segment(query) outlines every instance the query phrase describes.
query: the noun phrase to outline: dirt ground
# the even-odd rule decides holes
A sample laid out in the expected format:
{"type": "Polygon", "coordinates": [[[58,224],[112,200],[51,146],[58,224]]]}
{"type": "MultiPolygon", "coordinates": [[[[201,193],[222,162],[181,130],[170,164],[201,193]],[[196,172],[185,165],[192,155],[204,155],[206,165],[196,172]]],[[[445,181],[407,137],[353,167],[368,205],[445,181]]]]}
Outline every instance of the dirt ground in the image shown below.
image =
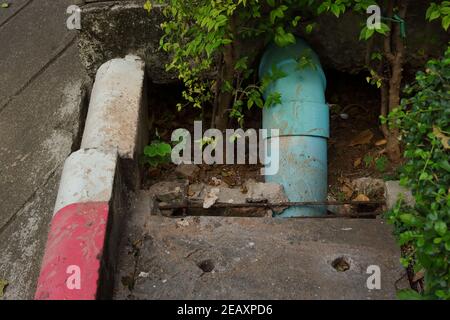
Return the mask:
{"type": "Polygon", "coordinates": [[[342,187],[352,180],[363,177],[380,178],[384,179],[396,177],[396,167],[391,164],[387,157],[385,147],[386,142],[379,127],[379,118],[380,100],[378,90],[366,82],[363,76],[352,76],[335,72],[328,72],[327,100],[330,105],[330,134],[328,156],[328,174],[329,192],[342,201],[352,196],[342,187]]]}

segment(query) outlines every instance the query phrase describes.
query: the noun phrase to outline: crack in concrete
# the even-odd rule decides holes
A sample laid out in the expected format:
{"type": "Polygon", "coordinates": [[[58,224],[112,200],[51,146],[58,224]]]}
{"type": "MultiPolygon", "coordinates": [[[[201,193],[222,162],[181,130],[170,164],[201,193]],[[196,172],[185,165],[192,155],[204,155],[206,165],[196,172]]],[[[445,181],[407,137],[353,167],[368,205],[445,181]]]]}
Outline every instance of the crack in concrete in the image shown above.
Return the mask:
{"type": "Polygon", "coordinates": [[[0,227],[0,234],[1,234],[16,220],[19,215],[19,214],[28,204],[32,202],[37,195],[39,191],[46,187],[49,182],[54,176],[60,167],[61,167],[61,163],[59,163],[48,173],[43,184],[35,189],[32,193],[18,210],[12,215],[10,217],[4,224],[4,225],[0,227]]]}
{"type": "Polygon", "coordinates": [[[11,20],[16,16],[24,9],[34,1],[35,0],[29,0],[20,7],[19,8],[18,10],[9,17],[4,20],[4,21],[0,23],[0,28],[2,28],[4,26],[11,20]]]}
{"type": "Polygon", "coordinates": [[[30,85],[42,74],[68,50],[75,42],[76,36],[70,35],[65,37],[65,39],[69,37],[71,38],[67,42],[64,40],[64,44],[57,48],[55,52],[51,57],[44,65],[44,66],[31,76],[29,80],[11,96],[7,99],[5,103],[0,107],[0,114],[5,110],[8,105],[30,85]]]}

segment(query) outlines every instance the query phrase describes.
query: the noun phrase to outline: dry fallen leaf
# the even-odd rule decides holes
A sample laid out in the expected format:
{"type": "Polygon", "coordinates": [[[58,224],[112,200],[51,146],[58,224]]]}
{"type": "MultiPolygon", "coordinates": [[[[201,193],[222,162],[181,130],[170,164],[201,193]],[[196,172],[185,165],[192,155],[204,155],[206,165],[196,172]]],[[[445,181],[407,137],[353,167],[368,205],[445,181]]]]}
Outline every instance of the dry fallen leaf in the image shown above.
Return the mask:
{"type": "Polygon", "coordinates": [[[347,185],[343,185],[341,188],[341,191],[345,194],[347,198],[350,198],[351,197],[353,193],[353,189],[347,185]]]}
{"type": "Polygon", "coordinates": [[[361,132],[354,138],[352,140],[349,145],[349,146],[353,146],[366,144],[370,143],[373,137],[373,134],[371,130],[369,129],[368,129],[361,132]]]}
{"type": "Polygon", "coordinates": [[[354,162],[354,166],[355,168],[360,166],[362,161],[362,159],[361,158],[357,158],[354,162]]]}
{"type": "Polygon", "coordinates": [[[387,140],[386,139],[382,139],[380,140],[379,140],[375,142],[375,146],[380,146],[385,145],[387,144],[387,140]]]}
{"type": "Polygon", "coordinates": [[[424,278],[424,272],[425,274],[424,270],[421,270],[415,274],[412,281],[415,282],[416,282],[424,278]]]}
{"type": "Polygon", "coordinates": [[[363,194],[359,194],[353,201],[364,202],[370,201],[370,200],[367,196],[363,194]]]}
{"type": "Polygon", "coordinates": [[[8,286],[9,282],[7,280],[1,279],[0,280],[0,298],[2,298],[4,294],[5,288],[8,286]]]}
{"type": "Polygon", "coordinates": [[[433,133],[437,138],[441,140],[442,144],[443,145],[445,149],[450,149],[450,137],[446,136],[441,130],[441,129],[435,126],[433,126],[433,133]]]}

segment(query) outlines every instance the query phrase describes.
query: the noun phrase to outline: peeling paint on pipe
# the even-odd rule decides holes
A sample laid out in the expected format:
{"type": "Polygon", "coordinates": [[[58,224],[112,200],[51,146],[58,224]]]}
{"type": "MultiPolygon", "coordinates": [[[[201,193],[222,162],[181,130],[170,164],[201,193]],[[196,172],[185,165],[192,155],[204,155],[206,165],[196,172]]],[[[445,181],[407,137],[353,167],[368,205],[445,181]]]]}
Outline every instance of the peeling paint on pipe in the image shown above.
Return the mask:
{"type": "MultiPolygon", "coordinates": [[[[297,39],[296,44],[281,48],[273,44],[269,45],[262,58],[259,71],[260,78],[271,73],[274,67],[284,72],[286,76],[273,82],[266,90],[264,94],[265,98],[273,92],[279,92],[281,96],[281,103],[263,110],[263,129],[280,129],[279,150],[280,168],[278,174],[266,177],[266,181],[279,183],[284,186],[285,191],[290,201],[327,201],[327,140],[329,136],[329,108],[325,101],[326,79],[319,60],[317,56],[309,46],[301,39],[297,39]],[[307,63],[302,63],[303,67],[300,67],[299,62],[301,57],[307,63]]],[[[326,206],[290,207],[279,216],[283,217],[318,216],[326,214],[326,206]]]]}

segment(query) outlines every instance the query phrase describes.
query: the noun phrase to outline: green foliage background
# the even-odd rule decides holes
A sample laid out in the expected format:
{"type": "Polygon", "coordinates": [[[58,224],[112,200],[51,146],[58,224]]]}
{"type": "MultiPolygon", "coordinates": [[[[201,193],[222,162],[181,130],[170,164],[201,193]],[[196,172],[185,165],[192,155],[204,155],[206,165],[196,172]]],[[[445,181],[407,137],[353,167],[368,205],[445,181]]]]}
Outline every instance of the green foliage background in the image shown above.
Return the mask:
{"type": "MultiPolygon", "coordinates": [[[[421,298],[429,298],[450,299],[450,162],[450,49],[447,50],[443,59],[429,61],[425,70],[417,73],[416,82],[406,87],[404,92],[407,97],[402,100],[401,106],[389,115],[389,122],[401,129],[405,152],[406,163],[403,167],[401,173],[401,184],[411,189],[416,201],[415,208],[405,208],[400,202],[395,209],[388,213],[388,220],[395,225],[400,245],[411,245],[413,249],[409,256],[404,257],[403,262],[406,266],[412,262],[416,272],[425,270],[425,292],[421,298]]],[[[403,292],[400,297],[407,298],[419,298],[419,294],[412,292],[403,292]]]]}

